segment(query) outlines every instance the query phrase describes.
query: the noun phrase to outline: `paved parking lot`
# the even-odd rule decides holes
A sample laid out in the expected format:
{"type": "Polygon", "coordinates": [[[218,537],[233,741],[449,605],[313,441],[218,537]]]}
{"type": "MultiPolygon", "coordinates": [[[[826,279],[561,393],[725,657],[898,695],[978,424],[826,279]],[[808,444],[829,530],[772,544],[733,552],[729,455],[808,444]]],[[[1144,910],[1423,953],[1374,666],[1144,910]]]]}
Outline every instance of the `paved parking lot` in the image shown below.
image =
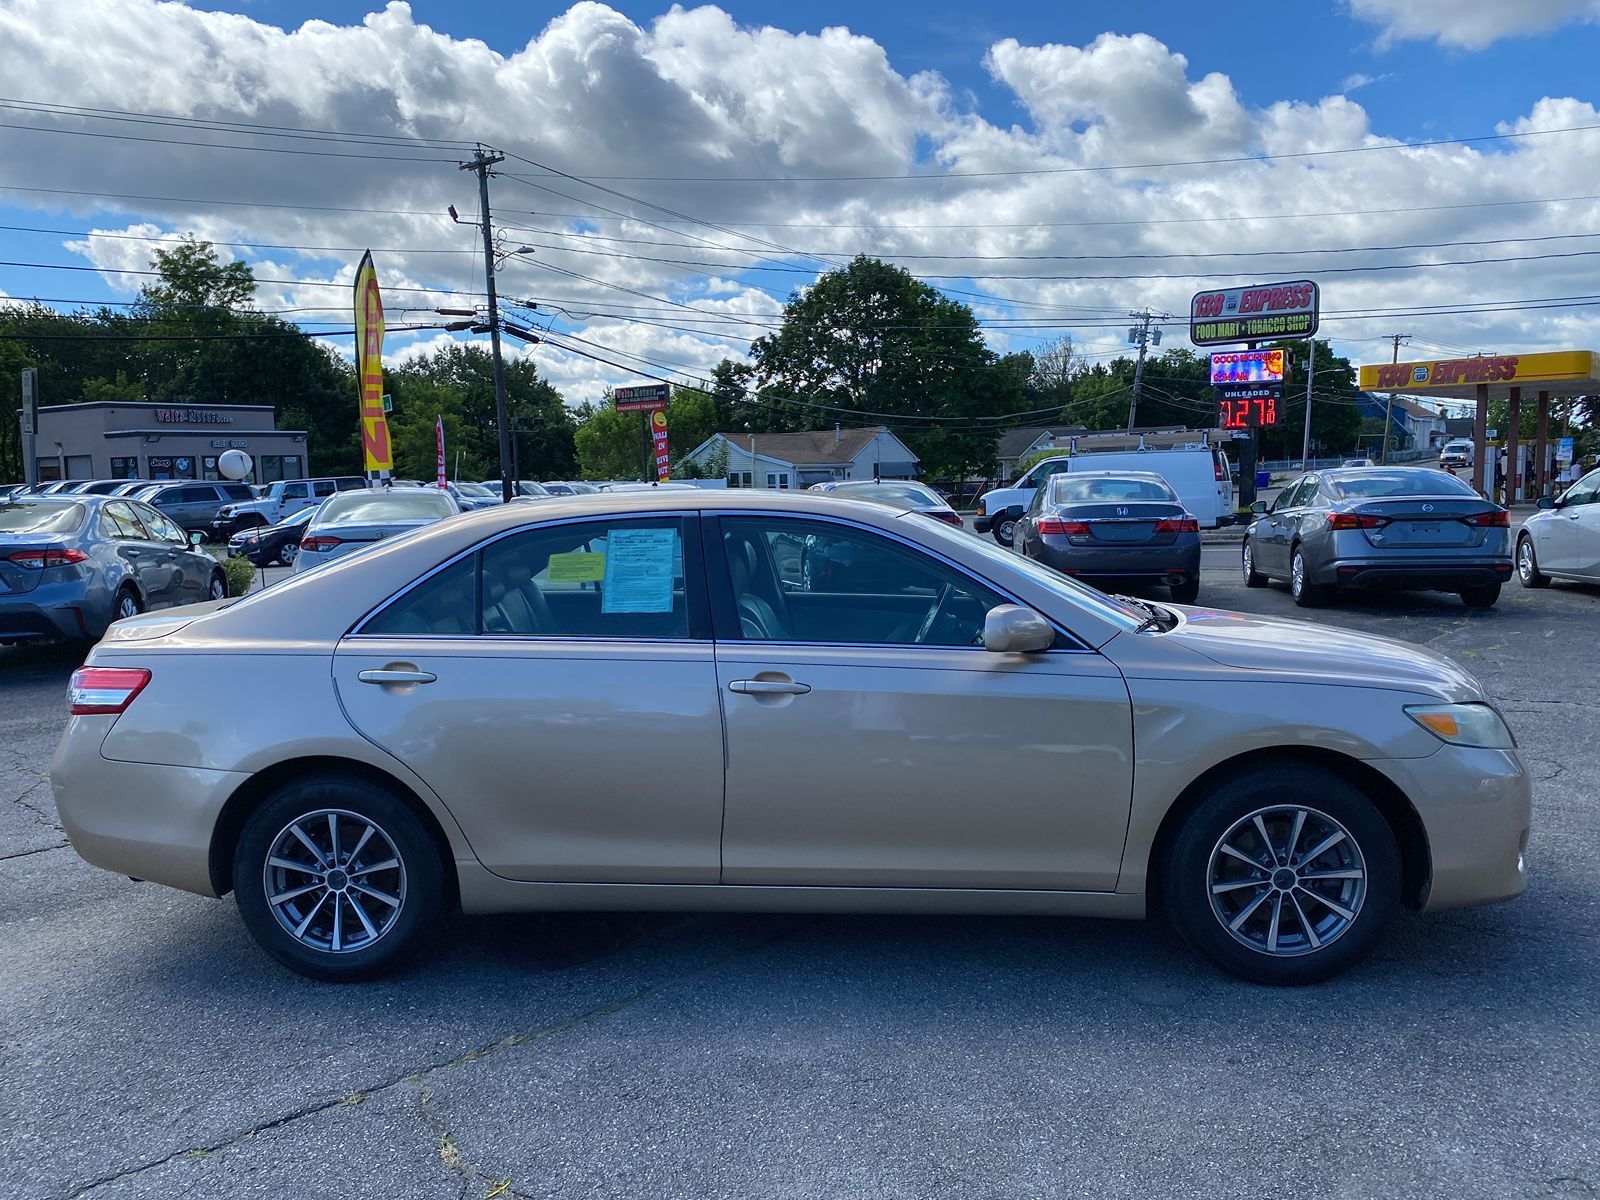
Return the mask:
{"type": "MultiPolygon", "coordinates": [[[[1355,597],[1320,619],[1441,649],[1476,673],[1505,708],[1536,779],[1530,893],[1514,904],[1424,918],[1403,914],[1373,960],[1332,985],[1265,991],[1216,974],[1157,927],[1080,920],[812,917],[520,917],[457,921],[431,958],[400,978],[349,988],[291,977],[253,949],[231,905],[135,883],[83,865],[64,843],[43,776],[64,719],[63,689],[74,660],[63,652],[0,650],[0,1196],[566,1197],[1591,1196],[1600,1191],[1600,751],[1600,590],[1558,584],[1545,593],[1509,588],[1497,609],[1471,614],[1447,596],[1355,597]]],[[[1205,547],[1202,604],[1300,616],[1284,589],[1245,591],[1232,542],[1205,547]]]]}

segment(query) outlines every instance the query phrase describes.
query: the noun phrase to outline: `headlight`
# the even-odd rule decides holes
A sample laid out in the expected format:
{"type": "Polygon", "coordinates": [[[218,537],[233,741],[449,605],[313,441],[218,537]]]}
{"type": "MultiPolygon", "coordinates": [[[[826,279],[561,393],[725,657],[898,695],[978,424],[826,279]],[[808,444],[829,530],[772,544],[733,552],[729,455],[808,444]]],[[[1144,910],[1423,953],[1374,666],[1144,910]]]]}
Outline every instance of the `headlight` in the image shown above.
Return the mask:
{"type": "Polygon", "coordinates": [[[1487,704],[1468,703],[1464,704],[1421,705],[1406,706],[1405,711],[1412,719],[1445,742],[1456,745],[1481,748],[1510,749],[1516,747],[1513,735],[1498,713],[1487,704]]]}
{"type": "Polygon", "coordinates": [[[986,498],[980,497],[977,502],[977,513],[980,517],[986,515],[986,507],[987,503],[986,498]]]}

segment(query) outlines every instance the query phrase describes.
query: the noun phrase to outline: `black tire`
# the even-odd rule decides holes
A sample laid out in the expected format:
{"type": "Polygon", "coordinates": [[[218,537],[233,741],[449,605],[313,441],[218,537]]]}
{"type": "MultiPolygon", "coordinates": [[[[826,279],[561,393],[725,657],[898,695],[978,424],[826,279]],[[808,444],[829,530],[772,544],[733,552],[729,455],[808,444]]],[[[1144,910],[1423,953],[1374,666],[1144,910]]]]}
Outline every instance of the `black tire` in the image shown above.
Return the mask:
{"type": "Polygon", "coordinates": [[[1498,582],[1488,584],[1463,590],[1458,593],[1464,605],[1470,609],[1483,610],[1490,608],[1498,601],[1502,585],[1498,582]]]}
{"type": "Polygon", "coordinates": [[[1200,580],[1198,575],[1187,579],[1184,583],[1170,586],[1171,599],[1176,603],[1187,605],[1192,605],[1197,603],[1200,587],[1200,580]]]}
{"type": "Polygon", "coordinates": [[[214,571],[211,577],[208,589],[208,599],[213,601],[226,598],[229,594],[227,576],[221,571],[214,571]]]}
{"type": "Polygon", "coordinates": [[[124,584],[118,591],[114,599],[112,617],[113,621],[137,615],[145,611],[143,603],[137,592],[131,584],[124,584]]]}
{"type": "Polygon", "coordinates": [[[992,528],[992,534],[997,543],[1008,549],[1015,549],[1015,536],[1020,517],[1007,515],[1000,515],[995,518],[992,528]]]}
{"type": "Polygon", "coordinates": [[[1254,548],[1248,534],[1243,540],[1241,556],[1241,566],[1245,587],[1250,588],[1265,588],[1268,584],[1268,577],[1254,570],[1254,548]]]}
{"type": "Polygon", "coordinates": [[[1400,904],[1401,860],[1393,832],[1373,803],[1359,788],[1336,774],[1301,764],[1252,767],[1212,785],[1169,844],[1158,879],[1163,909],[1182,938],[1221,969],[1246,980],[1269,985],[1302,985],[1325,981],[1367,956],[1400,904]],[[1221,842],[1238,830],[1250,840],[1253,815],[1260,813],[1271,837],[1259,857],[1280,861],[1274,840],[1288,844],[1293,812],[1308,811],[1297,848],[1304,855],[1310,838],[1324,839],[1333,822],[1347,837],[1312,862],[1314,871],[1336,854],[1364,872],[1362,881],[1315,881],[1308,890],[1298,883],[1283,891],[1271,882],[1283,867],[1257,868],[1267,880],[1257,890],[1242,884],[1219,895],[1213,893],[1214,869],[1249,879],[1251,871],[1220,853],[1221,842]],[[1319,888],[1335,900],[1361,886],[1350,921],[1301,893],[1317,896],[1319,888]],[[1265,950],[1273,906],[1280,907],[1281,954],[1265,950]],[[1267,894],[1236,936],[1227,920],[1257,901],[1263,890],[1267,894]],[[1304,912],[1312,929],[1323,927],[1320,948],[1307,939],[1297,913],[1304,912]]]}
{"type": "MultiPolygon", "coordinates": [[[[440,846],[412,808],[388,790],[367,781],[335,775],[307,777],[288,783],[270,796],[247,820],[235,850],[233,883],[236,902],[243,921],[259,945],[276,960],[297,973],[325,981],[348,982],[377,977],[395,970],[425,943],[443,916],[447,893],[445,864],[440,846]],[[320,881],[315,871],[303,870],[285,875],[267,862],[293,822],[302,820],[325,856],[331,845],[326,811],[334,810],[348,831],[369,822],[386,841],[400,868],[375,873],[367,850],[354,865],[367,867],[367,873],[328,870],[320,881]],[[312,914],[306,938],[298,938],[278,917],[268,899],[267,886],[306,886],[319,905],[335,894],[334,908],[312,914]],[[397,913],[369,894],[357,896],[376,931],[376,937],[366,938],[348,896],[356,894],[347,884],[353,875],[376,881],[377,890],[400,899],[397,913]],[[330,916],[337,908],[341,923],[354,922],[352,937],[367,944],[334,952],[330,916]],[[323,927],[328,926],[325,946],[313,945],[323,927]],[[328,879],[348,886],[335,893],[327,887],[328,879]],[[290,884],[293,879],[306,879],[307,885],[290,884]]],[[[300,918],[307,900],[282,904],[285,919],[300,918]]],[[[305,858],[308,867],[317,865],[307,850],[295,849],[290,856],[305,858]]],[[[340,849],[347,852],[351,844],[344,839],[340,849]]],[[[370,837],[366,846],[382,845],[370,837]]]]}
{"type": "Polygon", "coordinates": [[[1325,586],[1312,583],[1308,577],[1308,570],[1301,548],[1297,545],[1292,549],[1291,560],[1290,591],[1295,603],[1301,607],[1312,608],[1322,606],[1326,597],[1325,586]]]}
{"type": "Polygon", "coordinates": [[[1518,540],[1517,549],[1517,571],[1520,584],[1525,588],[1536,589],[1548,588],[1552,582],[1551,577],[1540,571],[1538,567],[1535,547],[1532,538],[1524,533],[1518,540]]]}
{"type": "Polygon", "coordinates": [[[290,566],[293,562],[297,545],[293,540],[287,540],[279,548],[272,562],[282,566],[290,566]]]}

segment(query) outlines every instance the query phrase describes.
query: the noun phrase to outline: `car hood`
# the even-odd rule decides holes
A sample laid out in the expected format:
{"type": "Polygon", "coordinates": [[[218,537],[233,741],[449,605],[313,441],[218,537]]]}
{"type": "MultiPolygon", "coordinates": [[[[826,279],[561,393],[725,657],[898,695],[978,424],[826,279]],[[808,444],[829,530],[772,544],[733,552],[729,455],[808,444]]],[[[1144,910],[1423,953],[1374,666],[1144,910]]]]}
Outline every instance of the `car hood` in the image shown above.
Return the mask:
{"type": "Polygon", "coordinates": [[[1320,682],[1335,682],[1412,691],[1457,701],[1484,699],[1482,687],[1472,675],[1440,654],[1392,639],[1309,622],[1198,608],[1183,610],[1184,622],[1162,637],[1195,652],[1224,667],[1320,682]]]}

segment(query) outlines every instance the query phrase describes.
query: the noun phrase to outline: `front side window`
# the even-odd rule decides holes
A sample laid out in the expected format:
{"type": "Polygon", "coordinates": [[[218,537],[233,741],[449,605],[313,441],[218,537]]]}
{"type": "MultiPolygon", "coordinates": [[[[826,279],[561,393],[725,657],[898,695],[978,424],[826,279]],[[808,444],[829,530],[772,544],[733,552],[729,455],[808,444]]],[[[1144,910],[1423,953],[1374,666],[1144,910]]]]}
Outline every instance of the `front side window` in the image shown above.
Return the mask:
{"type": "Polygon", "coordinates": [[[852,644],[876,644],[966,647],[981,645],[984,620],[990,609],[1007,601],[987,586],[919,550],[869,532],[827,522],[775,518],[737,517],[720,521],[723,551],[734,610],[725,622],[746,640],[852,644]]]}
{"type": "Polygon", "coordinates": [[[153,540],[166,541],[187,546],[188,540],[182,529],[159,511],[145,504],[130,504],[130,507],[150,534],[153,540]]]}
{"type": "Polygon", "coordinates": [[[1307,485],[1310,481],[1308,477],[1302,477],[1284,488],[1280,493],[1271,508],[1271,512],[1279,512],[1293,507],[1298,503],[1298,498],[1306,489],[1307,485]]]}
{"type": "Polygon", "coordinates": [[[284,499],[289,500],[305,499],[309,497],[308,485],[304,483],[288,484],[284,489],[283,494],[284,499]]]}
{"type": "Polygon", "coordinates": [[[1600,471],[1595,471],[1586,475],[1570,486],[1562,498],[1561,507],[1570,507],[1594,503],[1600,495],[1600,471]]]}

